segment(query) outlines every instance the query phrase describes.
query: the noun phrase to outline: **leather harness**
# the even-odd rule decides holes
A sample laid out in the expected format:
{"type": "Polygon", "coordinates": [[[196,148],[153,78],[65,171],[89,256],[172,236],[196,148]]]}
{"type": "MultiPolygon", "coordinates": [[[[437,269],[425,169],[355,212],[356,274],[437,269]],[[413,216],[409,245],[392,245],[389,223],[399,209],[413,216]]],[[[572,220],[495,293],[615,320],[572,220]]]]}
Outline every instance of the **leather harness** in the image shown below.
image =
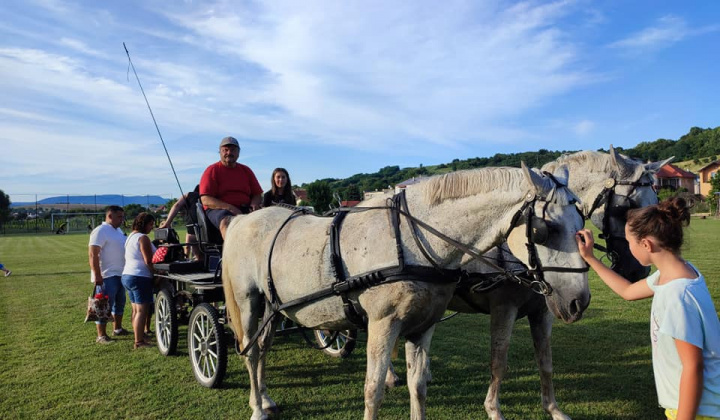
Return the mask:
{"type": "MultiPolygon", "coordinates": [[[[268,300],[271,306],[266,313],[263,323],[240,354],[244,356],[254,344],[276,314],[289,308],[306,304],[331,296],[341,296],[346,317],[359,328],[367,327],[367,319],[357,303],[348,296],[351,292],[398,281],[415,281],[446,284],[454,283],[458,286],[469,285],[472,281],[483,282],[487,280],[484,276],[475,274],[469,275],[465,270],[442,268],[432,257],[418,236],[420,227],[459,250],[497,270],[492,278],[502,278],[525,285],[537,293],[547,296],[552,295],[552,287],[544,280],[543,271],[584,273],[588,271],[588,266],[580,268],[558,267],[542,267],[538,258],[535,244],[532,240],[532,222],[535,217],[534,204],[538,201],[547,201],[529,192],[524,203],[514,216],[505,237],[522,221],[526,224],[527,243],[530,267],[523,273],[509,271],[504,267],[496,264],[473,249],[445,235],[433,227],[411,215],[408,208],[405,190],[388,199],[387,206],[359,207],[344,207],[332,210],[328,215],[332,215],[333,219],[329,227],[329,239],[331,258],[331,267],[335,280],[332,285],[302,297],[283,303],[277,293],[272,274],[271,264],[274,247],[280,233],[290,221],[299,216],[311,214],[308,210],[281,204],[280,206],[294,210],[278,229],[271,243],[268,259],[268,300]],[[345,273],[340,246],[340,234],[343,222],[347,214],[377,210],[385,210],[390,212],[390,218],[396,241],[397,265],[347,277],[345,273]],[[403,253],[400,224],[401,216],[405,218],[411,230],[411,235],[422,254],[432,266],[406,265],[403,253]]],[[[564,187],[554,177],[550,177],[558,187],[564,187]]],[[[484,292],[495,286],[481,287],[484,292]]]]}

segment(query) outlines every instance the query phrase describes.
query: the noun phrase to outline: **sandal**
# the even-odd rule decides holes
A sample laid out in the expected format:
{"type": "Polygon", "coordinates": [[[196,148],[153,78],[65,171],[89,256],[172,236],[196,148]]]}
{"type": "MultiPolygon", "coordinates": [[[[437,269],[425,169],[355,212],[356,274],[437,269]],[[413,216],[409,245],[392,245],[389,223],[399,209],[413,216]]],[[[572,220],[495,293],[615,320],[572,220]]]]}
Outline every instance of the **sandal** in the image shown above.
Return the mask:
{"type": "Polygon", "coordinates": [[[135,342],[134,345],[134,349],[148,348],[155,347],[151,344],[143,341],[139,342],[135,342]]]}

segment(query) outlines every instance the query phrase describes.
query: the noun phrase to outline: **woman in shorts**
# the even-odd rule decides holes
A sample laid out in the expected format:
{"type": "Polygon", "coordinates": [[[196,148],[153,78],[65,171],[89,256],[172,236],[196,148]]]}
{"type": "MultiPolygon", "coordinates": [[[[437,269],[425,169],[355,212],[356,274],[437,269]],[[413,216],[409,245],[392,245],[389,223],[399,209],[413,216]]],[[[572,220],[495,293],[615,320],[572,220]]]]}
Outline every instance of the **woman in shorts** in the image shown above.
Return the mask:
{"type": "Polygon", "coordinates": [[[132,232],[128,235],[125,245],[125,263],[122,275],[122,284],[128,291],[133,311],[133,317],[132,321],[135,342],[134,349],[152,347],[152,345],[145,341],[144,330],[153,300],[152,290],[153,286],[153,271],[152,258],[156,249],[147,235],[153,229],[155,220],[151,214],[142,211],[135,219],[132,226],[132,232]]]}

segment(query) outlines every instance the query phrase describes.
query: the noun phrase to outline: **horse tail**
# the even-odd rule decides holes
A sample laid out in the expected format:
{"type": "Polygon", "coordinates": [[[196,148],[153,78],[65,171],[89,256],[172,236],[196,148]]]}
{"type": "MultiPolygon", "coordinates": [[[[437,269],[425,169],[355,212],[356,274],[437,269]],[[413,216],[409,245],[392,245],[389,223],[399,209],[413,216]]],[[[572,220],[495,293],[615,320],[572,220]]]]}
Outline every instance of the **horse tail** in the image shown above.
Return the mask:
{"type": "Polygon", "coordinates": [[[239,351],[243,350],[242,345],[243,333],[240,309],[235,299],[231,280],[227,270],[222,270],[222,281],[225,298],[226,315],[228,317],[233,329],[237,343],[237,348],[239,351]]]}

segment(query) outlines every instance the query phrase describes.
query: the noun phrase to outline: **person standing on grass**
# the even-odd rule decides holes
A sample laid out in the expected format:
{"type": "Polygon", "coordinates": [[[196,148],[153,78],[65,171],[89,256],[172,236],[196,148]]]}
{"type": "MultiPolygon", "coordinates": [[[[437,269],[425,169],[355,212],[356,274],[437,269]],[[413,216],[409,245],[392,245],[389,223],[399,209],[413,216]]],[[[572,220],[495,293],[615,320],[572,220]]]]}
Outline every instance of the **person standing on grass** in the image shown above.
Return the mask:
{"type": "Polygon", "coordinates": [[[710,419],[720,419],[720,322],[711,297],[703,276],[691,263],[682,258],[680,250],[683,243],[683,226],[690,223],[690,214],[684,199],[675,196],[656,205],[628,211],[625,232],[632,255],[644,266],[654,265],[658,269],[645,280],[633,284],[614,272],[593,255],[593,233],[586,229],[580,230],[576,236],[580,254],[614,292],[626,300],[636,300],[653,297],[650,320],[653,368],[659,403],[665,410],[666,417],[671,420],[710,419]]]}
{"type": "Polygon", "coordinates": [[[134,349],[153,347],[146,340],[144,329],[150,316],[150,308],[153,301],[153,270],[152,257],[156,250],[154,246],[147,235],[153,230],[155,219],[151,214],[142,211],[135,219],[132,226],[132,230],[125,244],[125,264],[122,273],[122,283],[128,291],[133,309],[133,317],[132,321],[135,341],[134,349]]]}
{"type": "MultiPolygon", "coordinates": [[[[98,287],[102,287],[109,298],[113,320],[113,335],[118,336],[130,334],[122,326],[124,308],[126,301],[125,290],[121,282],[121,277],[125,261],[124,256],[124,246],[126,238],[123,232],[119,227],[123,224],[124,212],[122,207],[113,205],[106,209],[105,221],[91,232],[89,242],[89,263],[91,270],[91,281],[98,287]]],[[[106,331],[106,323],[102,321],[96,321],[97,335],[96,342],[100,344],[108,344],[112,342],[106,331]]]]}
{"type": "Polygon", "coordinates": [[[0,271],[1,269],[4,273],[4,276],[7,277],[11,275],[12,273],[12,271],[8,269],[1,263],[0,264],[0,271]]]}

